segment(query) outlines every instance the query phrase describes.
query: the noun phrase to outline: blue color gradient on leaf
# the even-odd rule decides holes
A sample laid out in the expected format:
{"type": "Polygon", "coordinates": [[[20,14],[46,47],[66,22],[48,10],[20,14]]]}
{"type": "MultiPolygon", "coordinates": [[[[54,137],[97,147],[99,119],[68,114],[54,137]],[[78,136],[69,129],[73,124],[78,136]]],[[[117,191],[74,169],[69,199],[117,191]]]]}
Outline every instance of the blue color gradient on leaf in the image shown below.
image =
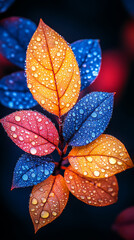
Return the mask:
{"type": "Polygon", "coordinates": [[[15,0],[0,0],[0,13],[5,12],[11,5],[15,0]]]}
{"type": "Polygon", "coordinates": [[[98,40],[91,40],[88,39],[84,40],[80,40],[75,42],[71,44],[71,47],[74,53],[79,66],[81,78],[81,90],[82,90],[87,87],[94,81],[98,74],[100,69],[101,61],[101,49],[98,40]]]}
{"type": "Polygon", "coordinates": [[[37,105],[37,103],[34,99],[27,86],[26,79],[24,71],[20,71],[11,74],[7,76],[2,78],[0,81],[0,103],[5,106],[14,109],[28,109],[37,105]]]}
{"type": "Polygon", "coordinates": [[[0,53],[5,57],[11,62],[16,65],[24,69],[25,62],[26,56],[26,50],[30,40],[32,36],[36,29],[36,25],[31,21],[27,19],[18,17],[10,17],[0,21],[0,53]]]}
{"type": "Polygon", "coordinates": [[[63,130],[63,134],[65,141],[69,142],[69,145],[76,146],[82,146],[87,144],[91,142],[96,139],[99,135],[103,133],[107,126],[110,120],[112,114],[113,108],[113,98],[114,94],[112,93],[100,92],[93,92],[89,94],[88,94],[84,97],[69,111],[64,123],[63,130]]]}
{"type": "Polygon", "coordinates": [[[35,185],[43,181],[49,177],[53,172],[55,165],[52,161],[52,158],[49,156],[44,156],[40,157],[25,153],[25,154],[20,157],[15,167],[14,172],[13,179],[12,188],[26,187],[30,186],[35,185]]]}

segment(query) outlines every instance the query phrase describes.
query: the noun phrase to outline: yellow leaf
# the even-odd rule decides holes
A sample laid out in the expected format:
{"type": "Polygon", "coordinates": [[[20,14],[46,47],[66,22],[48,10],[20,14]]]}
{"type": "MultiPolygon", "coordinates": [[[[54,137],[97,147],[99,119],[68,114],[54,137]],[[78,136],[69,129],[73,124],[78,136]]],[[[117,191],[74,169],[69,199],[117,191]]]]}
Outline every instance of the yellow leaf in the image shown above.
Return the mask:
{"type": "Polygon", "coordinates": [[[103,134],[91,143],[87,145],[80,147],[74,147],[71,151],[68,156],[68,159],[73,168],[77,170],[80,174],[82,174],[87,177],[96,178],[103,178],[111,176],[123,171],[129,168],[133,168],[133,163],[124,145],[119,140],[112,136],[104,134],[103,134]]]}
{"type": "Polygon", "coordinates": [[[61,214],[65,207],[67,203],[69,195],[69,191],[65,183],[65,182],[64,178],[60,175],[55,176],[51,176],[42,182],[38,184],[33,187],[32,192],[30,196],[29,209],[30,215],[36,232],[42,227],[46,225],[56,219],[61,214]]]}
{"type": "Polygon", "coordinates": [[[89,178],[82,176],[84,175],[79,175],[79,173],[74,170],[70,165],[65,171],[64,176],[67,186],[71,193],[80,200],[87,204],[95,206],[105,206],[110,205],[116,202],[118,198],[118,183],[116,177],[114,176],[108,178],[98,179],[89,178]]]}
{"type": "Polygon", "coordinates": [[[79,95],[80,87],[80,75],[78,65],[72,50],[65,40],[56,32],[48,26],[40,19],[40,23],[31,40],[28,47],[26,57],[26,68],[27,80],[28,86],[33,96],[41,106],[50,112],[60,117],[62,115],[69,111],[73,107],[77,100],[79,95]]]}

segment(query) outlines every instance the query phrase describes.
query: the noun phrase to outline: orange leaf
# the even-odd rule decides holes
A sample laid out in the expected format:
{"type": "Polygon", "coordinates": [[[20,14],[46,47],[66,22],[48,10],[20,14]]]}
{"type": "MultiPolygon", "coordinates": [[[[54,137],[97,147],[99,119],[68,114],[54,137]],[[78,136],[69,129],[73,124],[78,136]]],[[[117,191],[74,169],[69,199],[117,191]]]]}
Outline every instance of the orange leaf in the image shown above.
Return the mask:
{"type": "Polygon", "coordinates": [[[50,112],[60,117],[62,115],[69,111],[77,101],[80,89],[80,77],[78,65],[72,50],[64,39],[56,32],[48,26],[41,20],[40,21],[39,25],[32,38],[30,42],[27,50],[26,65],[26,70],[28,86],[33,96],[38,102],[41,106],[50,112]]]}
{"type": "Polygon", "coordinates": [[[111,176],[123,171],[134,166],[127,151],[125,147],[119,140],[112,136],[104,134],[103,134],[91,143],[87,145],[80,147],[74,147],[69,154],[68,158],[70,163],[74,169],[76,169],[79,173],[92,178],[103,178],[111,176]]]}
{"type": "Polygon", "coordinates": [[[30,196],[29,209],[31,218],[34,225],[35,231],[35,233],[42,227],[46,225],[56,219],[61,214],[67,203],[69,195],[69,192],[64,179],[61,175],[53,176],[51,175],[49,178],[40,183],[33,187],[32,192],[30,196]]]}
{"type": "Polygon", "coordinates": [[[118,198],[118,183],[116,177],[114,176],[108,178],[98,179],[93,179],[82,176],[84,175],[79,175],[79,173],[74,170],[70,165],[66,170],[64,176],[67,186],[71,193],[80,200],[86,203],[87,204],[95,206],[106,206],[112,204],[116,202],[118,198]]]}

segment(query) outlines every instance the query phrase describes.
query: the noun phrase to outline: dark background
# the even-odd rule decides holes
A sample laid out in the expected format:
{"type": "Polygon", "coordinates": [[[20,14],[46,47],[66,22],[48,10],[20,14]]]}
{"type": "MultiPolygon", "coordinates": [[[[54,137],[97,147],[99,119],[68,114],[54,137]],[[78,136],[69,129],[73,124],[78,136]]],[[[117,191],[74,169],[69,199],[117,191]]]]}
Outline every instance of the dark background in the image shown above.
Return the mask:
{"type": "MultiPolygon", "coordinates": [[[[19,16],[28,18],[38,24],[40,17],[47,24],[63,36],[70,43],[79,39],[90,38],[99,38],[103,53],[108,50],[113,51],[119,50],[122,54],[123,58],[126,58],[127,68],[127,75],[124,87],[120,86],[116,91],[116,98],[113,116],[106,132],[116,137],[124,143],[132,159],[134,158],[134,96],[133,92],[134,70],[134,55],[124,45],[123,34],[125,23],[133,21],[131,15],[121,0],[87,0],[78,1],[74,0],[49,1],[51,0],[43,1],[39,0],[35,1],[31,0],[24,1],[16,0],[16,2],[9,8],[7,12],[0,15],[0,19],[11,16],[19,16]]],[[[121,211],[130,206],[134,205],[134,192],[133,188],[134,180],[134,170],[132,169],[117,175],[119,186],[119,199],[116,204],[103,208],[88,206],[78,200],[70,194],[70,199],[65,209],[60,217],[50,224],[41,229],[34,236],[34,231],[28,210],[29,195],[32,188],[10,190],[12,181],[13,170],[16,162],[19,157],[23,152],[7,137],[1,126],[0,128],[0,145],[1,149],[0,174],[0,201],[1,235],[4,240],[7,236],[15,240],[29,240],[33,239],[37,240],[54,239],[85,239],[96,240],[101,239],[120,240],[121,238],[115,233],[111,231],[111,227],[116,217],[121,211]]],[[[0,105],[0,117],[3,117],[14,111],[0,105]]],[[[18,69],[16,68],[3,69],[5,75],[18,69]]],[[[92,90],[97,90],[93,86],[92,90]]]]}

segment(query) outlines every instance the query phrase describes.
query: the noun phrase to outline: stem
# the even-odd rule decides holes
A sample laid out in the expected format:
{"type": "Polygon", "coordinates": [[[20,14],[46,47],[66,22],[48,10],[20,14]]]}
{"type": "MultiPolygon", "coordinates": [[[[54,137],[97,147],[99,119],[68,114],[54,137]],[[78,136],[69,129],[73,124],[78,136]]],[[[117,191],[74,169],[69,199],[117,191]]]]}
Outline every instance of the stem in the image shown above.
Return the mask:
{"type": "Polygon", "coordinates": [[[56,174],[58,174],[60,169],[64,167],[60,165],[62,165],[62,164],[64,152],[63,153],[64,145],[64,141],[62,133],[62,118],[60,117],[58,118],[59,128],[59,138],[60,150],[59,148],[57,149],[60,156],[60,159],[58,163],[56,163],[57,167],[56,165],[56,174]]]}

